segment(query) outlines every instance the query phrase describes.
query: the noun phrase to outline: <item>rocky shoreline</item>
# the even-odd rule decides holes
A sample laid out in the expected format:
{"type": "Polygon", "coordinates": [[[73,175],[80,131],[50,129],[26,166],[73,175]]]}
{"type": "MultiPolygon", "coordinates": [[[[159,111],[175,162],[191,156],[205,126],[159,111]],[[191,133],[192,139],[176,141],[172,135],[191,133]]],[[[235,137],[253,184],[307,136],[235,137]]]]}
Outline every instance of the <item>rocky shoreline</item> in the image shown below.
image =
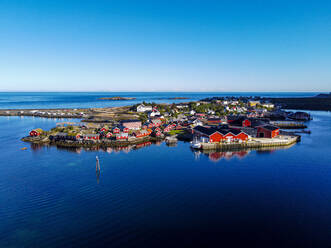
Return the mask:
{"type": "Polygon", "coordinates": [[[50,140],[48,136],[42,137],[40,136],[36,137],[32,137],[28,136],[21,139],[21,140],[25,142],[29,142],[36,145],[52,145],[62,147],[72,148],[76,148],[83,147],[81,148],[102,147],[110,147],[114,148],[119,147],[124,147],[128,146],[137,145],[147,142],[154,142],[163,141],[164,139],[165,138],[153,137],[146,137],[133,140],[129,141],[106,140],[82,140],[78,141],[68,140],[50,140]]]}

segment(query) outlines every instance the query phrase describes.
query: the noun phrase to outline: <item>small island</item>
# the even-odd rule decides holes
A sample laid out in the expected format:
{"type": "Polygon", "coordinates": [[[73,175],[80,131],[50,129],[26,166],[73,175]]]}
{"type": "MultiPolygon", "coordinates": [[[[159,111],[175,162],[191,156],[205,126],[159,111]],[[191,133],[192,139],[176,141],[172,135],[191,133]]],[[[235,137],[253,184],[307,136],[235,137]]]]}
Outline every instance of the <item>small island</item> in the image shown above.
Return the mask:
{"type": "MultiPolygon", "coordinates": [[[[129,106],[80,110],[81,122],[74,123],[70,122],[60,122],[53,128],[49,130],[44,130],[37,128],[30,131],[27,137],[21,139],[35,144],[55,145],[61,147],[113,147],[138,146],[146,142],[157,142],[164,141],[170,146],[176,145],[177,140],[190,141],[192,149],[209,150],[258,149],[269,147],[286,147],[300,141],[300,132],[309,132],[309,130],[289,132],[280,129],[303,129],[307,127],[303,122],[311,120],[310,114],[303,112],[287,112],[282,110],[277,106],[269,101],[259,100],[248,98],[212,98],[187,103],[169,104],[146,103],[129,106]]],[[[45,116],[36,110],[27,112],[21,111],[7,110],[1,114],[8,115],[52,117],[57,116],[63,112],[67,115],[72,114],[70,109],[60,111],[56,110],[48,110],[45,116]]]]}
{"type": "Polygon", "coordinates": [[[118,101],[130,100],[134,100],[137,98],[131,97],[124,97],[116,96],[114,97],[101,97],[97,99],[102,100],[118,101]]]}

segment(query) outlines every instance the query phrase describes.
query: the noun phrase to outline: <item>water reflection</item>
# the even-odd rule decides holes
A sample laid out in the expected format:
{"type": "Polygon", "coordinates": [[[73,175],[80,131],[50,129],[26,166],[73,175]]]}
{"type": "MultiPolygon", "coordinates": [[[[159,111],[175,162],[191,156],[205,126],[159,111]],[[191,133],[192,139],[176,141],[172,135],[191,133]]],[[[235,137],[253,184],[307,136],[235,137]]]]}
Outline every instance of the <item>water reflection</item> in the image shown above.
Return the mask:
{"type": "Polygon", "coordinates": [[[96,172],[96,176],[97,184],[101,183],[100,182],[100,173],[101,175],[100,171],[97,170],[96,172]]]}
{"type": "Polygon", "coordinates": [[[210,160],[214,162],[217,162],[224,158],[224,159],[229,160],[235,157],[241,159],[248,155],[250,152],[250,150],[241,150],[239,151],[203,151],[203,154],[209,157],[210,160]]]}
{"type": "Polygon", "coordinates": [[[63,150],[79,154],[83,151],[103,151],[110,154],[113,153],[117,153],[121,152],[128,153],[131,151],[143,148],[148,146],[155,145],[159,146],[163,143],[160,141],[154,142],[148,141],[137,144],[124,146],[108,147],[103,146],[83,147],[67,147],[58,145],[40,144],[35,144],[31,143],[30,145],[32,151],[37,152],[41,150],[46,148],[55,147],[59,150],[63,150]]]}
{"type": "Polygon", "coordinates": [[[275,152],[278,150],[283,150],[288,149],[295,145],[296,144],[293,144],[288,146],[272,147],[273,148],[267,147],[255,149],[232,150],[222,150],[224,151],[216,150],[208,150],[200,152],[200,151],[193,150],[194,155],[196,160],[197,159],[199,158],[200,154],[203,154],[207,156],[211,161],[216,162],[217,162],[223,159],[228,160],[230,160],[234,158],[241,159],[245,158],[247,156],[252,152],[254,151],[259,155],[266,154],[270,154],[275,152]]]}

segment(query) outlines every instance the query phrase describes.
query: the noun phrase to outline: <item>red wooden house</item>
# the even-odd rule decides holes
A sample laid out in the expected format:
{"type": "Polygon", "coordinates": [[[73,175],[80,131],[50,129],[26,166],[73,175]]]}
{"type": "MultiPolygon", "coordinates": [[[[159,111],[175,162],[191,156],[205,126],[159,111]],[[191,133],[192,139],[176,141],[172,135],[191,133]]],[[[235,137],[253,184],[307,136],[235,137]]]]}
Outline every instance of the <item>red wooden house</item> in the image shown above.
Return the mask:
{"type": "Polygon", "coordinates": [[[278,136],[279,134],[279,128],[275,126],[271,125],[262,125],[264,126],[259,126],[257,129],[257,137],[264,138],[274,138],[278,136]]]}
{"type": "Polygon", "coordinates": [[[85,135],[81,135],[81,139],[82,138],[85,140],[98,140],[100,139],[100,135],[98,134],[83,134],[85,135]]]}
{"type": "Polygon", "coordinates": [[[39,128],[35,129],[29,132],[29,135],[33,137],[34,136],[38,136],[42,134],[43,130],[39,128]]]}
{"type": "Polygon", "coordinates": [[[244,132],[240,130],[234,129],[219,129],[210,127],[210,128],[205,127],[201,126],[198,126],[193,129],[193,133],[198,137],[203,137],[208,138],[208,142],[213,143],[217,142],[216,143],[227,140],[232,141],[236,141],[236,140],[240,141],[244,141],[248,140],[249,136],[244,132]]]}
{"type": "Polygon", "coordinates": [[[108,129],[105,127],[104,127],[100,129],[100,132],[106,132],[108,129]]]}
{"type": "Polygon", "coordinates": [[[151,134],[151,130],[142,130],[138,131],[133,133],[133,134],[136,138],[140,138],[148,136],[151,134]]]}
{"type": "Polygon", "coordinates": [[[119,134],[120,132],[120,128],[116,127],[114,128],[113,129],[113,133],[115,134],[119,134]]]}
{"type": "Polygon", "coordinates": [[[121,133],[116,134],[116,140],[127,140],[128,138],[128,133],[121,132],[121,133]]]}

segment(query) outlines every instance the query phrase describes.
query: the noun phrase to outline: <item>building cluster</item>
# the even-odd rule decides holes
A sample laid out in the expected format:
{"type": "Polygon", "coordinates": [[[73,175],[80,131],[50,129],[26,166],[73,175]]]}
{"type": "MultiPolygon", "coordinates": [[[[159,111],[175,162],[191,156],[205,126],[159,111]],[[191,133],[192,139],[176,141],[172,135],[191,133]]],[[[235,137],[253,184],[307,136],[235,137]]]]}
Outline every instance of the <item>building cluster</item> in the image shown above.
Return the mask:
{"type": "Polygon", "coordinates": [[[94,123],[83,123],[78,126],[57,127],[47,132],[40,129],[35,129],[30,132],[30,136],[38,136],[46,132],[51,139],[56,140],[91,141],[107,140],[122,141],[132,141],[149,137],[162,138],[166,136],[175,134],[185,131],[195,140],[206,143],[233,142],[239,143],[246,142],[254,138],[276,138],[280,133],[279,127],[272,125],[273,121],[287,119],[292,117],[304,119],[308,117],[303,113],[287,113],[276,108],[272,103],[255,100],[239,99],[232,98],[228,99],[213,99],[209,101],[203,101],[175,104],[144,104],[134,105],[136,119],[125,119],[112,124],[94,123]]]}

